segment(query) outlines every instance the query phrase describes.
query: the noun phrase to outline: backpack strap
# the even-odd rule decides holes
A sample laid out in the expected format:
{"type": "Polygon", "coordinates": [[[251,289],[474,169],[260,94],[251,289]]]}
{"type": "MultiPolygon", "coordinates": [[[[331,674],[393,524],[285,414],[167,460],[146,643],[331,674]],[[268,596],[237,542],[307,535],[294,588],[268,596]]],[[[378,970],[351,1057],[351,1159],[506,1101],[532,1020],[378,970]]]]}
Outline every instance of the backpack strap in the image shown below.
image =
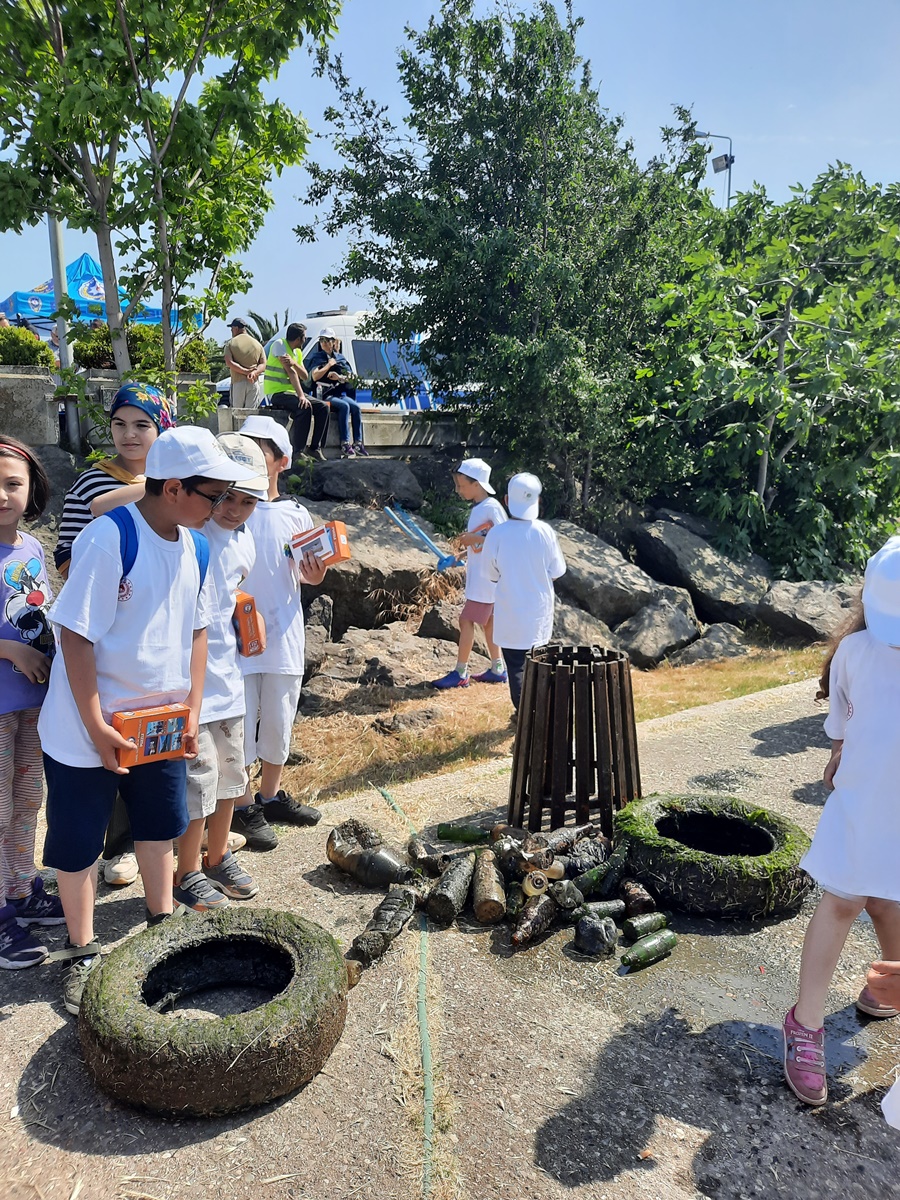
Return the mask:
{"type": "MultiPolygon", "coordinates": [[[[138,549],[138,530],[131,513],[126,506],[120,506],[104,514],[117,525],[120,537],[120,553],[122,564],[122,579],[127,578],[136,560],[138,549]]],[[[198,564],[201,590],[205,581],[209,563],[209,544],[205,535],[198,531],[190,529],[198,564]]]]}
{"type": "Polygon", "coordinates": [[[108,511],[105,515],[115,523],[119,530],[120,546],[120,553],[122,565],[122,579],[127,578],[136,560],[138,548],[138,535],[137,528],[131,513],[124,505],[108,511]]]}

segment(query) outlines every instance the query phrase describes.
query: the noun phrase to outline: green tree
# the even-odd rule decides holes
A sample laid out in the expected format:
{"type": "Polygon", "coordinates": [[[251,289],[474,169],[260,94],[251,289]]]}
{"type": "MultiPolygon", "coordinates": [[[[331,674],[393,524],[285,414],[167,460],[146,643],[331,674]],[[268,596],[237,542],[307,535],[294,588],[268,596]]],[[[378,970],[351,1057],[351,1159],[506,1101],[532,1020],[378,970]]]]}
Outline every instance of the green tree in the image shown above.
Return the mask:
{"type": "MultiPolygon", "coordinates": [[[[417,354],[439,391],[463,397],[497,441],[537,468],[548,462],[557,470],[566,502],[588,508],[596,481],[611,488],[624,464],[629,396],[634,386],[634,354],[657,319],[649,305],[690,241],[694,214],[708,203],[696,187],[703,160],[688,113],[677,109],[678,128],[664,131],[668,154],[640,169],[619,120],[604,112],[575,46],[580,23],[544,2],[525,14],[500,3],[487,16],[475,18],[473,0],[448,0],[423,33],[407,31],[409,45],[399,53],[399,75],[409,111],[402,131],[388,121],[386,110],[350,84],[338,59],[320,63],[336,84],[341,103],[328,112],[341,165],[332,169],[312,164],[308,202],[321,210],[328,234],[350,233],[351,247],[329,285],[374,283],[372,332],[407,343],[413,331],[428,332],[417,354]]],[[[314,226],[298,228],[300,239],[315,238],[314,226]]]]}
{"type": "Polygon", "coordinates": [[[279,321],[278,313],[276,312],[271,320],[251,310],[248,313],[249,318],[254,322],[255,328],[254,336],[264,343],[277,336],[278,332],[289,324],[289,309],[284,310],[283,321],[279,321]]]}
{"type": "Polygon", "coordinates": [[[648,408],[638,422],[640,444],[675,447],[683,477],[666,484],[670,496],[689,500],[730,527],[732,543],[764,551],[785,574],[822,578],[861,566],[873,547],[893,530],[900,507],[900,362],[897,355],[900,332],[900,187],[873,185],[839,164],[783,205],[773,204],[760,187],[742,195],[725,219],[707,231],[705,248],[688,257],[688,278],[669,286],[659,308],[666,324],[640,372],[647,386],[648,408]]]}
{"type": "Polygon", "coordinates": [[[262,0],[249,0],[238,9],[222,0],[187,0],[176,8],[159,0],[79,0],[75,3],[21,0],[0,6],[0,131],[11,154],[0,165],[0,229],[18,229],[50,212],[96,233],[116,365],[122,373],[130,367],[123,325],[145,295],[157,289],[162,293],[165,363],[171,371],[175,359],[170,317],[179,301],[183,314],[223,315],[231,296],[246,286],[247,278],[232,257],[249,245],[272,202],[267,189],[271,176],[301,158],[307,141],[307,124],[280,102],[266,99],[264,89],[306,33],[321,43],[334,32],[340,0],[290,0],[274,9],[262,0]],[[123,314],[118,299],[118,282],[127,285],[131,302],[123,314]],[[118,271],[114,243],[132,264],[127,274],[118,271]],[[210,63],[218,73],[201,78],[210,63]]]}

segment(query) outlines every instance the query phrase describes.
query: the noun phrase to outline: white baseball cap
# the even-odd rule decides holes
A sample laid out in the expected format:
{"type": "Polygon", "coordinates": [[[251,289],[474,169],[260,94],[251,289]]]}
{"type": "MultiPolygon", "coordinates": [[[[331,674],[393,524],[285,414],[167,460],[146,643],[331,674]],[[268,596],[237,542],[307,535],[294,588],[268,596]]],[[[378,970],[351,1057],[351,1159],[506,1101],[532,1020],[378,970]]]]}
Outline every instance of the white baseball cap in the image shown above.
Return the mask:
{"type": "Polygon", "coordinates": [[[337,339],[337,336],[334,330],[330,327],[325,327],[318,333],[318,340],[321,340],[325,338],[333,339],[337,339]]]}
{"type": "Polygon", "coordinates": [[[542,490],[542,485],[538,477],[529,473],[520,473],[512,477],[509,481],[507,491],[507,503],[510,514],[514,517],[526,520],[534,520],[538,518],[539,512],[539,500],[542,490]]]}
{"type": "Polygon", "coordinates": [[[886,543],[867,563],[862,594],[862,600],[867,628],[872,636],[878,641],[894,647],[900,646],[900,536],[893,536],[886,543]]]}
{"type": "Polygon", "coordinates": [[[456,474],[461,474],[474,480],[489,494],[496,494],[494,489],[489,483],[491,468],[483,459],[474,458],[462,461],[455,471],[456,474]]]}
{"type": "Polygon", "coordinates": [[[255,414],[246,418],[239,432],[245,436],[255,438],[263,438],[271,441],[276,445],[283,455],[290,459],[292,455],[292,447],[287,431],[284,426],[271,417],[255,414]]]}
{"type": "Polygon", "coordinates": [[[147,456],[145,472],[147,478],[164,480],[171,479],[184,479],[194,476],[229,482],[245,481],[255,476],[257,472],[230,459],[222,446],[208,428],[181,426],[163,431],[150,447],[147,456]]]}
{"type": "Polygon", "coordinates": [[[253,470],[254,478],[236,483],[234,490],[244,492],[259,499],[267,499],[269,485],[266,461],[260,446],[248,437],[235,433],[225,433],[218,436],[218,440],[231,460],[253,470]]]}

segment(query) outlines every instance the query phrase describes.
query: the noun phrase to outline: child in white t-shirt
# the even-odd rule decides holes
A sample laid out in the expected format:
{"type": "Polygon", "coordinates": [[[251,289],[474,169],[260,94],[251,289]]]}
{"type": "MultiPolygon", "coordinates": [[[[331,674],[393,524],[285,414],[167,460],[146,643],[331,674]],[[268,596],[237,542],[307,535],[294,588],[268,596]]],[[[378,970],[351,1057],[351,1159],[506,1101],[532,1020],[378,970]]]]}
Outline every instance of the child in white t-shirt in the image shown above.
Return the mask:
{"type": "Polygon", "coordinates": [[[222,434],[219,439],[230,459],[254,470],[254,477],[234,485],[203,528],[210,547],[211,594],[206,677],[201,708],[197,756],[189,763],[187,775],[188,828],[177,842],[178,857],[173,898],[180,904],[200,913],[228,905],[229,899],[247,900],[259,893],[258,885],[227,846],[235,801],[245,795],[248,783],[244,759],[245,690],[233,620],[237,592],[251,572],[256,559],[255,542],[245,523],[269,491],[265,458],[258,444],[238,434],[222,434]],[[208,825],[208,851],[200,860],[203,834],[208,825]]]}
{"type": "Polygon", "coordinates": [[[507,520],[506,512],[495,496],[495,489],[489,484],[491,468],[483,459],[463,460],[453,474],[457,495],[473,505],[467,525],[467,532],[456,540],[457,545],[468,550],[466,565],[465,603],[459,618],[460,636],[456,667],[445,676],[432,682],[431,687],[441,690],[468,686],[470,681],[468,661],[474,645],[476,625],[483,628],[492,665],[486,671],[472,678],[477,682],[501,684],[508,682],[499,647],[493,640],[493,608],[495,585],[488,575],[486,559],[482,552],[485,538],[490,528],[507,520]]]}
{"type": "Polygon", "coordinates": [[[306,553],[298,565],[292,557],[290,545],[293,535],[315,528],[307,508],[291,497],[279,497],[278,476],[291,465],[291,444],[285,428],[269,416],[253,415],[247,418],[239,432],[259,444],[267,464],[268,497],[257,505],[248,522],[256,547],[256,563],[242,586],[254,599],[267,628],[267,650],[261,655],[242,659],[246,704],[245,735],[245,763],[249,766],[259,757],[261,764],[260,789],[253,803],[248,789],[242,802],[236,803],[231,828],[244,836],[250,849],[270,850],[279,843],[270,821],[305,825],[317,824],[322,814],[317,809],[298,803],[280,787],[283,768],[289,755],[292,728],[298,706],[305,665],[305,635],[300,583],[317,584],[325,578],[326,568],[314,554],[306,553]]]}
{"type": "Polygon", "coordinates": [[[554,529],[538,519],[542,484],[534,474],[522,473],[510,478],[506,499],[510,520],[491,529],[487,534],[483,554],[488,563],[488,575],[497,585],[494,603],[494,637],[501,647],[508,673],[511,698],[517,713],[519,707],[526,654],[535,646],[544,644],[551,638],[555,598],[553,581],[565,574],[566,566],[554,529]]]}
{"type": "Polygon", "coordinates": [[[252,472],[230,460],[209,430],[188,427],[164,431],[148,450],[144,498],[124,508],[137,545],[129,566],[126,541],[115,521],[105,515],[92,522],[75,538],[68,581],[49,616],[58,630],[60,646],[38,727],[43,749],[48,795],[44,862],[55,869],[69,936],[67,948],[53,956],[70,960],[64,984],[66,1010],[77,1014],[87,977],[100,963],[100,947],[94,939],[93,922],[98,860],[117,789],[127,808],[145,892],[148,921],[152,925],[172,913],[173,842],[187,827],[184,759],[153,760],[128,770],[117,763],[117,751],[134,748],[111,723],[114,712],[177,703],[187,704],[190,711],[183,739],[187,759],[196,755],[198,722],[206,663],[209,579],[201,586],[205,542],[187,532],[203,525],[234,482],[249,477],[252,472]]]}

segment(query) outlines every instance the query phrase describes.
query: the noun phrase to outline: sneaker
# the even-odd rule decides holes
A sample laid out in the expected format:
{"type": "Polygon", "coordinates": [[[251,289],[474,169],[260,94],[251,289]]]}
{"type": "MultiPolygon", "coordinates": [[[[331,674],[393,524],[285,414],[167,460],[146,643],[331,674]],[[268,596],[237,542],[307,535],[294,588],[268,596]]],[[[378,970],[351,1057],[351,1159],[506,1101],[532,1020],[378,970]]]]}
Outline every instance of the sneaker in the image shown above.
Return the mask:
{"type": "Polygon", "coordinates": [[[323,462],[327,462],[328,460],[322,448],[318,447],[311,450],[310,453],[311,458],[315,461],[323,462]]]}
{"type": "Polygon", "coordinates": [[[52,960],[70,961],[70,965],[66,971],[63,982],[63,998],[65,1007],[68,1012],[77,1016],[80,1009],[83,992],[89,976],[100,967],[102,961],[100,944],[95,941],[87,945],[79,947],[73,946],[67,941],[66,947],[47,956],[52,960]]]}
{"type": "Polygon", "coordinates": [[[133,884],[137,878],[139,871],[137,860],[133,851],[114,856],[103,864],[103,876],[107,885],[114,886],[127,886],[133,884]]]}
{"type": "Polygon", "coordinates": [[[361,441],[354,442],[352,448],[355,456],[369,457],[369,453],[364,445],[361,441]]]}
{"type": "Polygon", "coordinates": [[[476,682],[490,684],[508,684],[508,676],[506,671],[498,672],[494,671],[492,667],[480,674],[473,676],[472,680],[476,682]]]}
{"type": "Polygon", "coordinates": [[[29,932],[19,924],[14,903],[9,903],[0,909],[0,969],[16,970],[38,965],[48,958],[48,948],[42,944],[29,932]]]}
{"type": "Polygon", "coordinates": [[[228,852],[217,866],[210,866],[205,855],[203,863],[203,872],[213,887],[231,899],[244,900],[254,897],[259,892],[259,886],[249,873],[242,868],[232,853],[228,852]]]}
{"type": "Polygon", "coordinates": [[[824,1104],[827,1098],[827,1082],[825,1072],[824,1029],[810,1030],[796,1022],[793,1007],[785,1018],[783,1026],[784,1048],[784,1073],[789,1087],[800,1100],[809,1105],[816,1106],[824,1104]]]}
{"type": "Polygon", "coordinates": [[[37,925],[45,926],[65,924],[65,917],[59,896],[44,891],[44,880],[38,874],[32,882],[30,891],[24,898],[11,900],[10,903],[16,911],[19,926],[37,925]]]}
{"type": "Polygon", "coordinates": [[[185,874],[179,883],[173,887],[173,896],[177,903],[197,912],[206,912],[226,907],[229,903],[227,897],[215,888],[201,871],[192,871],[185,874]]]}
{"type": "Polygon", "coordinates": [[[881,1019],[891,1018],[900,1015],[900,1011],[889,1005],[881,1003],[865,985],[856,1002],[856,1006],[859,1011],[869,1016],[881,1019]]]}
{"type": "Polygon", "coordinates": [[[321,811],[313,807],[302,804],[296,801],[282,789],[278,791],[274,799],[263,804],[257,792],[256,801],[261,807],[267,821],[275,821],[304,826],[316,825],[321,819],[321,811]]]}
{"type": "MultiPolygon", "coordinates": [[[[235,853],[246,845],[246,838],[240,834],[232,831],[228,834],[227,841],[227,850],[233,853],[235,853]]],[[[201,850],[205,853],[208,849],[208,831],[205,827],[201,844],[201,850]]]]}
{"type": "Polygon", "coordinates": [[[463,676],[455,668],[442,678],[431,682],[429,686],[441,690],[468,687],[470,683],[470,679],[468,675],[463,676]]]}
{"type": "Polygon", "coordinates": [[[341,444],[341,458],[352,458],[356,456],[356,453],[352,444],[348,442],[341,444]]]}
{"type": "Polygon", "coordinates": [[[239,832],[245,837],[247,847],[252,850],[265,851],[273,850],[278,844],[278,837],[267,821],[262,808],[259,804],[253,803],[245,807],[236,807],[232,818],[231,825],[232,830],[239,832]]]}

